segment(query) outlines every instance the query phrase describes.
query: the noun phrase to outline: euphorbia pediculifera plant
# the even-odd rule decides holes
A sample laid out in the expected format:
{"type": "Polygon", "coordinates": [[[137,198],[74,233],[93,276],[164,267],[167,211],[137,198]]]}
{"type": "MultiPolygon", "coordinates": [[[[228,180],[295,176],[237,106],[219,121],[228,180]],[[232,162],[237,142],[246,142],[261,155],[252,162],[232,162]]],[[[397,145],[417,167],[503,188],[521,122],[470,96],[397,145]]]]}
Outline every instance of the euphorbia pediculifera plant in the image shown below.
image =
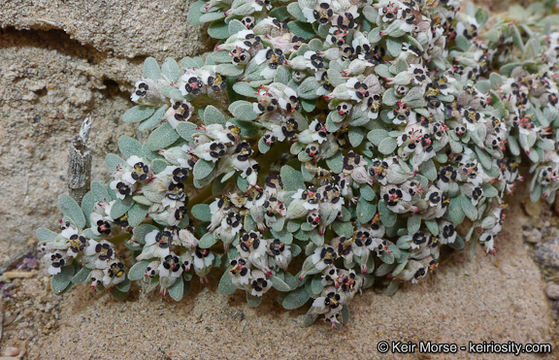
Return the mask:
{"type": "Polygon", "coordinates": [[[553,4],[535,4],[526,9],[512,7],[507,15],[490,19],[487,12],[470,6],[459,12],[460,1],[241,0],[225,1],[194,2],[188,18],[192,24],[208,23],[207,32],[218,41],[215,51],[199,57],[166,60],[160,67],[152,57],[144,62],[144,77],[137,82],[131,98],[136,104],[122,118],[150,134],[145,144],[124,135],[119,140],[120,155],[108,154],[105,161],[114,174],[108,184],[94,183],[79,205],[68,196],[60,196],[61,233],[39,228],[37,232],[54,291],[61,292],[84,280],[94,288],[108,288],[118,297],[126,295],[133,280],[146,292],[158,288],[160,293],[180,301],[195,275],[204,283],[213,267],[222,270],[219,292],[245,291],[248,303],[256,307],[265,293],[275,288],[285,309],[294,309],[311,302],[305,322],[310,323],[320,315],[338,327],[348,319],[347,305],[356,293],[377,283],[393,293],[401,282],[416,282],[436,268],[443,245],[457,249],[481,243],[488,254],[495,254],[494,242],[503,222],[503,197],[513,191],[521,159],[530,165],[532,199],[554,200],[558,185],[558,100],[557,96],[559,32],[557,15],[545,15],[553,4]]]}

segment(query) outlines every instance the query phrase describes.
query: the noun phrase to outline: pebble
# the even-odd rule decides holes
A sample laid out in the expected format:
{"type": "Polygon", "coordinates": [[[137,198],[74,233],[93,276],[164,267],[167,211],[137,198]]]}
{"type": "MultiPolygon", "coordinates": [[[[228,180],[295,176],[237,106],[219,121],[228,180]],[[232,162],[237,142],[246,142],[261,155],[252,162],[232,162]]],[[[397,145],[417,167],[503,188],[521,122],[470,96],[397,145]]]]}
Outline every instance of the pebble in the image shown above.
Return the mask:
{"type": "Polygon", "coordinates": [[[559,238],[556,238],[539,245],[536,250],[534,255],[536,260],[544,269],[551,270],[559,271],[559,238]]]}
{"type": "Polygon", "coordinates": [[[559,284],[550,282],[551,283],[548,283],[545,289],[545,294],[546,292],[547,297],[553,300],[559,300],[559,284]]]}
{"type": "Polygon", "coordinates": [[[16,347],[8,347],[3,351],[2,355],[5,356],[17,356],[20,352],[20,350],[16,347]]]}
{"type": "Polygon", "coordinates": [[[523,239],[524,241],[532,244],[536,244],[540,242],[542,238],[542,234],[540,230],[539,230],[535,228],[534,229],[526,231],[523,232],[523,239]]]}

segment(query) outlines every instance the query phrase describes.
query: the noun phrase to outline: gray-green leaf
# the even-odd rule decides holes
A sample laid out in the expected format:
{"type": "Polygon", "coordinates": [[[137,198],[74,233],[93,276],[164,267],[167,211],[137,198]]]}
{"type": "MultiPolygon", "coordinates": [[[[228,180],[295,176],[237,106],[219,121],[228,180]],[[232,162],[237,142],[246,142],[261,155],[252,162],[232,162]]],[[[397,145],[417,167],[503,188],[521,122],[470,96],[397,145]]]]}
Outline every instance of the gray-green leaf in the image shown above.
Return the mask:
{"type": "Polygon", "coordinates": [[[184,282],[182,278],[183,277],[179,277],[172,286],[168,289],[168,293],[170,297],[174,300],[178,302],[179,301],[183,298],[184,290],[184,282]]]}
{"type": "Polygon", "coordinates": [[[155,109],[144,105],[137,105],[127,110],[124,114],[122,120],[125,122],[132,123],[139,122],[148,118],[155,112],[155,109]]]}
{"type": "Polygon", "coordinates": [[[144,77],[156,81],[161,77],[161,71],[158,65],[156,60],[152,57],[148,57],[144,62],[143,70],[144,74],[144,77]]]}
{"type": "Polygon", "coordinates": [[[60,273],[53,276],[51,280],[51,289],[56,293],[60,293],[64,291],[70,284],[74,274],[74,267],[70,265],[62,268],[60,273]]]}
{"type": "Polygon", "coordinates": [[[257,118],[258,114],[253,110],[253,103],[242,100],[233,102],[228,109],[234,117],[238,119],[247,121],[251,121],[257,118]]]}
{"type": "Polygon", "coordinates": [[[147,141],[147,145],[150,150],[155,151],[167,147],[175,142],[179,137],[177,133],[169,123],[165,122],[151,133],[147,141]]]}
{"type": "Polygon", "coordinates": [[[141,261],[136,263],[130,268],[128,272],[128,276],[129,280],[134,281],[140,280],[144,278],[144,275],[148,266],[150,262],[149,260],[143,260],[141,261]]]}
{"type": "Polygon", "coordinates": [[[290,191],[295,191],[299,189],[305,189],[306,187],[301,172],[294,169],[291,166],[285,165],[280,169],[280,176],[285,189],[285,190],[290,191]]]}
{"type": "Polygon", "coordinates": [[[201,159],[199,159],[195,164],[193,168],[193,175],[194,179],[203,179],[207,177],[212,171],[213,170],[215,165],[213,162],[209,162],[201,159]]]}
{"type": "Polygon", "coordinates": [[[203,235],[199,242],[199,247],[205,249],[207,249],[214,245],[217,241],[217,240],[213,234],[209,232],[207,232],[207,233],[203,235]]]}
{"type": "Polygon", "coordinates": [[[292,290],[290,286],[284,281],[279,277],[275,275],[272,275],[271,278],[272,284],[275,289],[281,292],[285,292],[290,291],[292,290]]]}
{"type": "Polygon", "coordinates": [[[226,295],[230,295],[234,293],[236,289],[236,288],[232,282],[230,277],[228,271],[225,271],[222,276],[219,282],[218,286],[218,290],[220,294],[226,295]]]}
{"type": "Polygon", "coordinates": [[[379,152],[380,152],[385,155],[389,155],[390,154],[396,149],[397,145],[397,143],[395,139],[391,137],[386,137],[379,143],[378,148],[379,152]]]}
{"type": "Polygon", "coordinates": [[[86,221],[85,217],[81,208],[74,199],[68,195],[64,194],[59,197],[59,207],[64,215],[70,218],[79,229],[83,229],[86,225],[86,221]]]}
{"type": "Polygon", "coordinates": [[[301,287],[290,293],[284,298],[282,302],[282,306],[286,309],[291,310],[296,309],[304,305],[308,301],[310,297],[304,287],[301,287]]]}
{"type": "Polygon", "coordinates": [[[142,146],[137,140],[128,136],[122,135],[118,141],[118,145],[119,149],[123,155],[127,158],[133,155],[137,156],[142,157],[143,153],[142,146]]]}
{"type": "Polygon", "coordinates": [[[46,242],[53,241],[58,235],[58,233],[57,233],[45,228],[40,228],[36,230],[36,235],[40,243],[41,242],[46,242]]]}

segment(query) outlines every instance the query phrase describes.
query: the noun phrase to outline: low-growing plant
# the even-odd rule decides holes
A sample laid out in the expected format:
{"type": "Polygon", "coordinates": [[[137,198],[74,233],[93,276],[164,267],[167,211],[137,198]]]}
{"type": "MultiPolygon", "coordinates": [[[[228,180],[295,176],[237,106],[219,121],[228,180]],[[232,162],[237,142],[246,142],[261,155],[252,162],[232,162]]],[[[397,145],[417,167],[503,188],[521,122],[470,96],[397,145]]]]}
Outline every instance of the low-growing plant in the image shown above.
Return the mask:
{"type": "Polygon", "coordinates": [[[219,42],[213,51],[201,57],[166,59],[160,67],[154,58],[145,59],[143,78],[136,83],[131,99],[137,104],[122,115],[125,122],[139,123],[139,131],[150,132],[145,144],[123,135],[118,144],[121,155],[108,154],[105,161],[114,174],[108,184],[93,183],[80,205],[67,195],[60,196],[61,233],[41,228],[37,232],[54,291],[62,292],[81,282],[111,290],[116,297],[124,298],[134,280],[145,293],[156,289],[178,301],[187,293],[194,275],[204,283],[213,267],[223,272],[218,288],[223,295],[244,290],[248,304],[256,307],[268,290],[275,288],[285,309],[296,309],[311,301],[305,322],[310,324],[321,314],[337,328],[348,319],[347,305],[357,292],[377,284],[392,294],[402,282],[416,282],[438,267],[442,246],[460,249],[480,243],[488,254],[495,254],[495,238],[504,222],[504,196],[513,192],[522,159],[530,165],[532,201],[542,197],[552,203],[557,190],[559,109],[557,91],[559,42],[558,17],[550,12],[555,2],[537,3],[527,8],[511,7],[505,15],[490,17],[487,11],[469,6],[459,12],[459,0],[285,0],[212,0],[193,2],[188,19],[193,24],[207,23],[207,33],[219,42]]]}

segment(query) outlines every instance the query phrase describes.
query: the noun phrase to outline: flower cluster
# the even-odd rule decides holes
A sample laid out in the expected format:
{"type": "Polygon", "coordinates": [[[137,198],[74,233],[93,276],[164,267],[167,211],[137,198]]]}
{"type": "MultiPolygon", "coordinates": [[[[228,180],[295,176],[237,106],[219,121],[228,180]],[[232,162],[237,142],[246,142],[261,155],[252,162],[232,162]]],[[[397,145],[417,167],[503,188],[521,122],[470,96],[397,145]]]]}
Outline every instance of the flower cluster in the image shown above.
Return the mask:
{"type": "Polygon", "coordinates": [[[263,294],[275,287],[285,308],[294,309],[314,299],[306,317],[309,323],[321,315],[338,328],[348,319],[347,305],[358,291],[377,284],[394,293],[401,282],[415,282],[437,269],[442,245],[459,249],[478,240],[489,254],[495,254],[495,240],[504,219],[504,196],[513,192],[523,158],[530,163],[532,199],[554,200],[559,184],[559,113],[558,95],[559,37],[557,16],[547,15],[545,5],[536,4],[527,9],[512,8],[507,16],[490,19],[484,10],[471,7],[459,12],[460,1],[382,0],[210,1],[193,3],[189,17],[192,23],[209,23],[208,34],[220,42],[207,56],[164,61],[161,68],[152,57],[144,62],[144,74],[130,98],[137,104],[123,115],[124,122],[140,123],[139,130],[151,132],[145,144],[124,135],[118,142],[122,157],[110,153],[105,160],[114,174],[108,185],[94,183],[79,205],[65,195],[59,200],[64,216],[60,235],[41,228],[38,233],[55,289],[61,291],[85,279],[123,296],[135,279],[147,292],[159,287],[160,292],[180,301],[194,274],[204,282],[212,267],[223,268],[219,289],[224,295],[243,289],[251,306],[258,306],[263,294]],[[127,246],[136,260],[128,270],[115,256],[115,248],[127,246]]]}

